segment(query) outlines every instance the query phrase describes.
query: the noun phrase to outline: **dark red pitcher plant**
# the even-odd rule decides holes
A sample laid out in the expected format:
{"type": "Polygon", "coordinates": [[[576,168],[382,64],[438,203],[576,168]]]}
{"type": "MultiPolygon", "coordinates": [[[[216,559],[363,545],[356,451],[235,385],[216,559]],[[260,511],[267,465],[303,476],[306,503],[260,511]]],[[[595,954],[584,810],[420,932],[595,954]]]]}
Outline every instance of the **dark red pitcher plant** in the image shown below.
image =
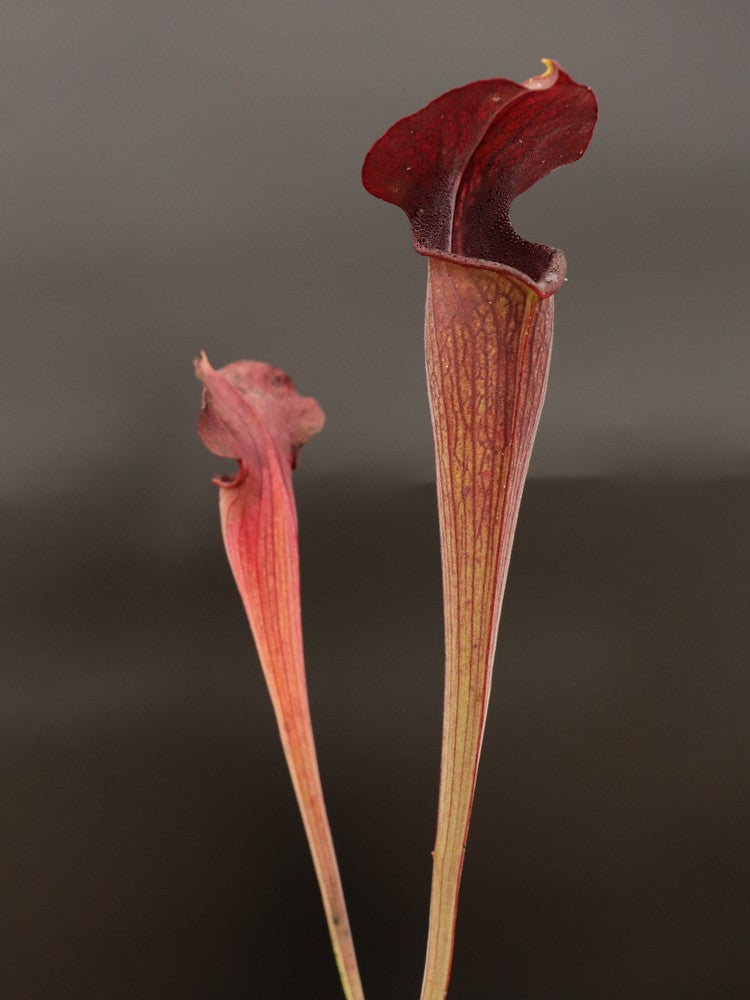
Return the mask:
{"type": "Polygon", "coordinates": [[[522,491],[547,383],[553,326],[554,294],[565,280],[566,264],[562,251],[522,239],[510,224],[511,201],[552,170],[581,158],[590,140],[598,111],[593,91],[574,82],[555,62],[545,59],[546,73],[520,84],[504,79],[483,80],[451,91],[393,125],[371,149],[363,165],[363,183],[369,192],[404,209],[411,222],[415,249],[428,258],[425,340],[428,389],[434,434],[443,579],[446,660],[442,758],[427,954],[421,1000],[443,1000],[448,989],[459,887],[490,689],[501,606],[522,491]]]}

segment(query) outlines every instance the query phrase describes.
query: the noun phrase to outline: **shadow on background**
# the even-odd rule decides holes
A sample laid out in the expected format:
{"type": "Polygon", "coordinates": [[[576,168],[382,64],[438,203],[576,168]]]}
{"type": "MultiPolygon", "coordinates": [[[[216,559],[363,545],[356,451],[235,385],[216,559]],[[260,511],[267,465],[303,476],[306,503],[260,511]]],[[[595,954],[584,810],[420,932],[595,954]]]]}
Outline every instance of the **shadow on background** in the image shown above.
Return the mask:
{"type": "MultiPolygon", "coordinates": [[[[451,1000],[486,998],[745,998],[750,996],[749,713],[746,514],[750,490],[741,482],[671,483],[539,480],[528,483],[512,566],[464,883],[451,1000]]],[[[104,501],[61,498],[56,505],[4,510],[2,724],[0,950],[0,995],[6,1000],[178,1000],[339,996],[311,868],[254,653],[213,522],[178,554],[120,543],[104,501]]],[[[442,633],[433,486],[300,477],[304,612],[311,697],[323,774],[366,988],[372,1000],[418,996],[426,924],[442,698],[442,633]]]]}

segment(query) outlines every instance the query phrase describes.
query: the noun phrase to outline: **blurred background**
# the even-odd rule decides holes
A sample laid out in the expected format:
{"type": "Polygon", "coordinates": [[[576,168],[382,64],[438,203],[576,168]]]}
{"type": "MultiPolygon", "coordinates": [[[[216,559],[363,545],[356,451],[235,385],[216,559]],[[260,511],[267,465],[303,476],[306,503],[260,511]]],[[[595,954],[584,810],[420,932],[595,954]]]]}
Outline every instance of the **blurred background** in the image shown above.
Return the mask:
{"type": "Polygon", "coordinates": [[[421,350],[426,262],[413,253],[406,217],[363,191],[358,177],[365,151],[388,126],[449,88],[485,77],[529,78],[549,56],[598,93],[601,119],[587,156],[518,199],[512,218],[522,235],[566,250],[569,280],[559,295],[552,372],[515,546],[465,874],[450,998],[745,1000],[750,994],[750,678],[748,674],[748,323],[741,262],[747,254],[750,97],[743,71],[750,16],[740,3],[504,3],[80,2],[3,4],[1,20],[2,367],[0,709],[0,995],[5,1000],[190,1000],[340,995],[312,871],[257,662],[222,550],[212,475],[221,469],[194,432],[200,395],[190,361],[202,347],[216,366],[246,356],[280,365],[327,410],[326,431],[305,448],[297,478],[309,684],[324,783],[369,1000],[417,997],[421,978],[437,788],[442,690],[442,624],[432,448],[421,350]]]}

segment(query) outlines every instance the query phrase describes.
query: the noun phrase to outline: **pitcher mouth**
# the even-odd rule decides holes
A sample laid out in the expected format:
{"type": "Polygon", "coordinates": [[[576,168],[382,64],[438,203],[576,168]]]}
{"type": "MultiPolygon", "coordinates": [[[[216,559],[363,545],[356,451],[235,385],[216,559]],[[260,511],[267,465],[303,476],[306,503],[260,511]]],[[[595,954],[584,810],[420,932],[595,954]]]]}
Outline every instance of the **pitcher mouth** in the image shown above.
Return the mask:
{"type": "Polygon", "coordinates": [[[546,268],[542,272],[540,277],[536,279],[525,270],[505,261],[487,260],[461,256],[448,252],[437,251],[420,245],[414,240],[415,251],[424,256],[445,261],[460,266],[486,270],[502,274],[526,286],[542,299],[552,296],[560,289],[566,280],[567,262],[565,255],[561,250],[538,244],[529,244],[542,250],[548,251],[546,268]]]}

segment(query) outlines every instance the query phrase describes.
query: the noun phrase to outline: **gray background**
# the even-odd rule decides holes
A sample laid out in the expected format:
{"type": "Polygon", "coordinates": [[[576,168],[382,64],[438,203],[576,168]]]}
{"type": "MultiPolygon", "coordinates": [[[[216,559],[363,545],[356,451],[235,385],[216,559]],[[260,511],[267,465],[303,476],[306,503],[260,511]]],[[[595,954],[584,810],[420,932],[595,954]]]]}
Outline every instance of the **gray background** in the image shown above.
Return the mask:
{"type": "Polygon", "coordinates": [[[385,3],[5,3],[0,10],[2,265],[2,592],[0,989],[4,998],[334,997],[337,988],[307,859],[258,671],[219,542],[212,475],[221,467],[194,434],[200,392],[189,361],[203,347],[216,366],[244,356],[279,364],[328,412],[326,431],[305,450],[296,480],[302,527],[303,591],[311,691],[324,775],[369,996],[417,996],[422,957],[439,746],[441,631],[432,459],[421,346],[425,261],[412,253],[406,218],[363,192],[358,178],[364,153],[389,124],[451,87],[487,76],[530,77],[549,55],[599,94],[600,124],[585,159],[547,179],[516,202],[513,221],[524,235],[565,249],[570,279],[559,295],[551,382],[519,529],[467,867],[452,996],[746,998],[750,993],[747,620],[747,320],[748,14],[735,3],[385,3]]]}

